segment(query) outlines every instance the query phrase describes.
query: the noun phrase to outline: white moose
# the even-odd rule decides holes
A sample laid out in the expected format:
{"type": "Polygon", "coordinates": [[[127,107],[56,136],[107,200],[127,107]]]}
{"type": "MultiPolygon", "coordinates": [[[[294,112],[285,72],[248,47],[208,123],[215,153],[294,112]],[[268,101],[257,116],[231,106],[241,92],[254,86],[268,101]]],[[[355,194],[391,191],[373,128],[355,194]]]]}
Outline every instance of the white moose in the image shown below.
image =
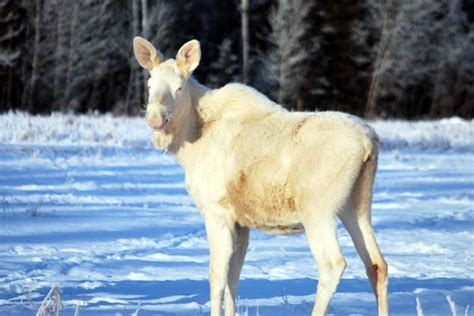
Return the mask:
{"type": "Polygon", "coordinates": [[[305,232],[319,270],[319,279],[313,315],[324,315],[346,266],[337,238],[336,217],[340,219],[349,233],[364,264],[377,300],[379,315],[388,315],[387,288],[387,265],[378,247],[371,224],[371,209],[372,191],[378,156],[378,139],[374,131],[363,121],[353,116],[336,112],[304,113],[287,111],[254,89],[242,84],[232,83],[214,91],[200,84],[190,76],[199,64],[201,56],[200,43],[196,40],[187,41],[179,50],[175,59],[163,60],[162,56],[151,43],[137,36],[134,40],[134,52],[139,64],[150,72],[151,76],[148,82],[149,98],[146,110],[147,123],[153,130],[153,141],[155,146],[174,155],[185,171],[187,190],[204,217],[210,252],[209,281],[210,285],[211,315],[221,315],[223,298],[225,303],[225,315],[234,315],[239,278],[249,240],[249,227],[277,234],[305,232]]]}

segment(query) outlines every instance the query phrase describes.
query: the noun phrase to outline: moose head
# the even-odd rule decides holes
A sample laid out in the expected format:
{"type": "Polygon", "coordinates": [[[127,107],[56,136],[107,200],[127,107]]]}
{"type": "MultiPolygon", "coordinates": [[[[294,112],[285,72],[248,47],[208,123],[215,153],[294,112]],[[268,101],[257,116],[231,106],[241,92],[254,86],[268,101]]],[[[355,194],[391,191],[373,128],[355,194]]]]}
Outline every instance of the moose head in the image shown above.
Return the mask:
{"type": "Polygon", "coordinates": [[[149,71],[150,75],[148,82],[148,101],[146,107],[146,117],[148,126],[153,129],[155,146],[164,149],[172,142],[174,137],[183,127],[185,119],[189,117],[189,114],[192,109],[191,90],[189,82],[193,71],[198,67],[201,56],[200,42],[196,40],[191,40],[185,43],[178,51],[175,59],[171,59],[163,60],[163,55],[148,41],[141,37],[135,37],[133,43],[135,57],[140,65],[149,71]]]}

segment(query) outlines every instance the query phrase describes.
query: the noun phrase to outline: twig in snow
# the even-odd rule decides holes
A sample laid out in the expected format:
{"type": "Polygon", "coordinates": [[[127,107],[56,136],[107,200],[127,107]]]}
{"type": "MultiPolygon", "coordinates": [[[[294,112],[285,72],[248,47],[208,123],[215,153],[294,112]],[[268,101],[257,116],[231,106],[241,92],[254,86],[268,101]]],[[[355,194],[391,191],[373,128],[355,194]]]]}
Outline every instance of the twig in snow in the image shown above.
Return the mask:
{"type": "Polygon", "coordinates": [[[423,310],[420,302],[419,297],[416,297],[416,306],[417,316],[423,316],[423,310]]]}
{"type": "Polygon", "coordinates": [[[57,286],[53,286],[46,297],[44,299],[36,315],[37,316],[46,316],[48,315],[53,316],[57,316],[59,315],[59,311],[62,307],[61,299],[60,296],[59,289],[57,286]]]}
{"type": "Polygon", "coordinates": [[[79,302],[76,306],[76,307],[75,311],[74,316],[80,316],[80,304],[79,302]]]}
{"type": "Polygon", "coordinates": [[[141,302],[139,302],[136,310],[131,316],[137,316],[139,315],[139,311],[141,307],[141,302]]]}
{"type": "Polygon", "coordinates": [[[452,315],[453,316],[457,316],[456,306],[453,300],[452,300],[450,295],[447,295],[446,298],[450,307],[452,315]]]}

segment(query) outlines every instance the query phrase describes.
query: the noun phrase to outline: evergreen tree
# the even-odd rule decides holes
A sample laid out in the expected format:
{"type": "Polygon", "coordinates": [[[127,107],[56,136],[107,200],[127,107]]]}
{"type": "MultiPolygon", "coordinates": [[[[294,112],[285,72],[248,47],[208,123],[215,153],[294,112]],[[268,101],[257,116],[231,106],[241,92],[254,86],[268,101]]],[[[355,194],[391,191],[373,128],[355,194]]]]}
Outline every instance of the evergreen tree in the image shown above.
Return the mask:
{"type": "Polygon", "coordinates": [[[15,108],[17,105],[15,100],[19,99],[21,95],[21,86],[19,74],[15,70],[19,68],[21,61],[22,45],[24,38],[26,23],[26,11],[19,5],[18,1],[12,0],[0,1],[0,83],[0,111],[15,108]]]}
{"type": "Polygon", "coordinates": [[[210,74],[208,78],[208,84],[212,87],[218,88],[230,82],[236,82],[240,80],[240,68],[238,56],[233,52],[232,45],[233,44],[231,40],[226,37],[219,46],[219,54],[216,60],[213,61],[210,66],[211,70],[210,74]]]}
{"type": "MultiPolygon", "coordinates": [[[[341,110],[361,115],[417,118],[457,115],[471,118],[474,114],[474,6],[470,0],[356,0],[325,1],[281,0],[249,0],[248,5],[249,83],[289,108],[301,110],[341,110]]],[[[240,1],[200,0],[103,0],[0,0],[0,110],[21,109],[37,113],[56,111],[94,111],[137,114],[146,102],[146,81],[149,74],[140,68],[133,56],[132,39],[138,35],[147,37],[168,57],[172,57],[183,43],[195,37],[201,42],[203,58],[195,75],[202,83],[217,87],[229,82],[241,80],[243,62],[240,1]]]]}
{"type": "Polygon", "coordinates": [[[268,59],[268,73],[273,90],[273,96],[276,101],[286,107],[300,110],[304,109],[304,99],[306,91],[306,82],[311,80],[311,72],[308,66],[310,60],[313,56],[318,45],[316,38],[312,37],[310,33],[311,25],[309,20],[312,7],[312,2],[301,0],[280,0],[277,7],[273,11],[270,16],[270,23],[272,30],[270,38],[272,45],[268,59]]]}

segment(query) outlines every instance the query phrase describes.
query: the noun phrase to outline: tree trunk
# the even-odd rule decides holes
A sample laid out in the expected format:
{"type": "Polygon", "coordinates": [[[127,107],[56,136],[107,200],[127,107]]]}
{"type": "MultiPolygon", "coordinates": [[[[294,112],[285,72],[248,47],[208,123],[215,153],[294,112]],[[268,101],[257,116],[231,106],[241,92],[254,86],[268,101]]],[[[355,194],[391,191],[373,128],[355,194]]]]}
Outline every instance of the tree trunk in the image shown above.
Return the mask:
{"type": "MultiPolygon", "coordinates": [[[[27,106],[28,95],[29,91],[28,72],[28,67],[29,63],[25,60],[21,60],[21,71],[20,80],[25,83],[22,87],[21,96],[21,103],[22,109],[25,109],[27,106]]],[[[30,37],[31,28],[29,23],[26,23],[25,37],[28,38],[30,37]]],[[[24,52],[25,48],[22,48],[22,52],[24,52]]]]}
{"type": "MultiPolygon", "coordinates": [[[[144,38],[148,39],[149,37],[148,9],[148,4],[147,0],[141,0],[141,9],[142,15],[141,13],[142,25],[142,33],[144,38]]],[[[145,84],[147,81],[147,76],[146,72],[141,69],[138,70],[142,73],[143,91],[143,95],[146,95],[147,91],[147,85],[145,84]]]]}
{"type": "Polygon", "coordinates": [[[33,104],[35,97],[38,78],[39,51],[39,46],[41,37],[42,15],[43,0],[36,0],[35,34],[35,37],[33,50],[32,71],[31,76],[29,96],[27,105],[30,111],[35,108],[33,104]]]}
{"type": "Polygon", "coordinates": [[[284,98],[284,72],[285,70],[284,63],[287,62],[282,59],[280,55],[280,59],[278,67],[279,67],[278,80],[277,85],[278,83],[278,88],[277,101],[278,103],[286,108],[287,106],[283,104],[284,98]]]}
{"type": "Polygon", "coordinates": [[[66,89],[65,98],[62,105],[64,110],[68,108],[67,103],[71,101],[72,88],[71,83],[73,66],[75,51],[75,36],[77,16],[77,9],[78,1],[73,0],[72,16],[72,20],[70,26],[70,36],[68,56],[67,74],[66,81],[66,89]]]}
{"type": "Polygon", "coordinates": [[[277,83],[278,87],[277,102],[281,105],[283,105],[283,90],[282,86],[283,78],[282,72],[283,74],[283,68],[280,60],[279,68],[278,81],[277,83]]]}
{"type": "Polygon", "coordinates": [[[53,90],[53,98],[54,96],[53,105],[53,111],[59,110],[60,106],[60,99],[59,95],[62,76],[61,67],[62,61],[61,59],[63,55],[64,44],[63,37],[65,29],[64,20],[65,22],[65,18],[64,1],[57,4],[59,5],[57,20],[57,39],[55,53],[54,79],[53,90]]]}
{"type": "Polygon", "coordinates": [[[142,36],[148,40],[149,34],[148,11],[148,4],[147,0],[141,0],[141,20],[142,32],[142,36]]]}
{"type": "Polygon", "coordinates": [[[304,102],[302,98],[300,97],[299,96],[297,100],[296,107],[297,111],[304,111],[304,102]]]}
{"type": "MultiPolygon", "coordinates": [[[[130,60],[130,74],[127,92],[127,95],[125,108],[125,112],[130,113],[131,109],[134,104],[134,98],[140,98],[137,100],[141,100],[140,77],[140,70],[133,56],[132,56],[130,60]]],[[[140,10],[138,1],[132,1],[132,20],[133,36],[136,36],[140,34],[140,10]]]]}
{"type": "Polygon", "coordinates": [[[390,53],[390,47],[392,35],[391,32],[393,30],[394,20],[392,6],[392,0],[386,0],[383,9],[383,25],[381,37],[378,47],[377,56],[375,62],[367,100],[365,115],[368,118],[374,118],[377,113],[377,99],[380,91],[381,73],[381,68],[388,57],[390,53]]]}
{"type": "Polygon", "coordinates": [[[249,47],[248,24],[248,0],[241,0],[241,6],[242,40],[242,80],[246,85],[249,81],[249,47]]]}
{"type": "Polygon", "coordinates": [[[15,106],[13,100],[12,93],[14,88],[13,85],[13,77],[14,73],[12,69],[10,68],[8,71],[8,82],[7,89],[6,94],[7,92],[6,99],[6,106],[5,108],[9,110],[14,108],[15,106]]]}

